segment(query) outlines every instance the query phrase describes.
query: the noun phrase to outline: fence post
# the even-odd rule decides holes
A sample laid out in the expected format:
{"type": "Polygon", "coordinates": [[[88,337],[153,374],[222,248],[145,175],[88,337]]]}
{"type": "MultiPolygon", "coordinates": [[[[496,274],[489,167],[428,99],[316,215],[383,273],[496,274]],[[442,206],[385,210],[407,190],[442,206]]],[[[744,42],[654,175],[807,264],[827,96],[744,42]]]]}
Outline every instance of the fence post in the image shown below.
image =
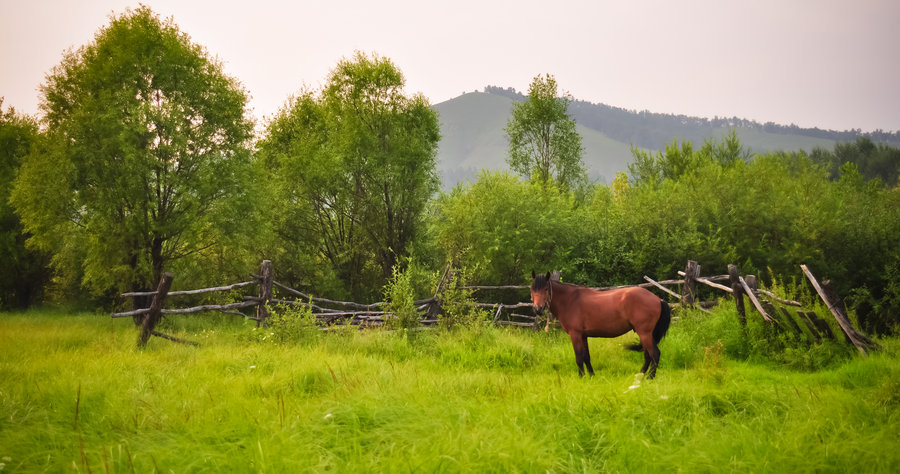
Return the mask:
{"type": "Polygon", "coordinates": [[[816,325],[810,317],[810,313],[800,310],[796,312],[806,326],[810,333],[815,339],[815,342],[821,342],[821,335],[816,325]]]}
{"type": "Polygon", "coordinates": [[[758,289],[757,279],[755,275],[746,275],[745,277],[745,281],[747,285],[752,291],[756,292],[758,289]]]}
{"type": "Polygon", "coordinates": [[[156,325],[159,321],[161,317],[161,311],[166,297],[173,281],[173,275],[166,271],[162,276],[157,288],[157,292],[153,297],[150,307],[150,311],[144,315],[143,321],[141,325],[141,330],[138,341],[138,347],[143,348],[148,341],[156,325]]]}
{"type": "MultiPolygon", "coordinates": [[[[831,328],[825,320],[821,318],[814,312],[811,311],[807,313],[809,318],[822,335],[826,338],[833,340],[835,339],[834,333],[831,328]]],[[[852,341],[845,335],[846,342],[852,345],[852,341]]]]}
{"type": "Polygon", "coordinates": [[[267,305],[272,296],[273,276],[273,266],[271,260],[263,260],[261,265],[260,274],[260,280],[258,293],[259,303],[257,310],[257,327],[260,327],[268,318],[268,312],[267,305]]]}
{"type": "Polygon", "coordinates": [[[847,337],[859,351],[864,355],[868,355],[868,350],[877,348],[876,344],[865,336],[854,329],[849,319],[846,315],[836,303],[829,300],[828,296],[818,282],[806,265],[799,265],[826,306],[831,312],[847,337]]]}
{"type": "MultiPolygon", "coordinates": [[[[821,286],[828,300],[832,302],[835,309],[846,317],[847,312],[845,304],[838,294],[831,280],[825,280],[821,282],[821,286]]],[[[823,334],[826,330],[832,335],[831,339],[834,339],[834,334],[824,319],[820,318],[813,312],[812,315],[816,317],[814,321],[817,326],[822,328],[823,334]]],[[[853,343],[849,336],[845,333],[843,333],[846,344],[853,344],[853,343]]]]}
{"type": "Polygon", "coordinates": [[[796,333],[802,336],[803,333],[799,326],[791,315],[789,311],[783,307],[780,307],[781,312],[783,317],[785,318],[787,322],[794,331],[796,333]]]}
{"type": "Polygon", "coordinates": [[[682,303],[687,307],[693,307],[696,299],[697,284],[696,280],[700,275],[700,265],[695,261],[689,260],[686,265],[684,278],[685,282],[682,291],[682,303]]]}
{"type": "Polygon", "coordinates": [[[433,302],[428,305],[424,319],[430,319],[428,320],[438,319],[444,312],[443,308],[444,294],[449,286],[454,274],[451,264],[449,262],[445,265],[445,269],[436,287],[433,297],[433,302]]]}
{"type": "Polygon", "coordinates": [[[737,266],[729,263],[728,268],[729,278],[735,301],[736,307],[741,325],[745,327],[746,325],[746,316],[743,298],[744,291],[739,279],[739,275],[737,266]]]}

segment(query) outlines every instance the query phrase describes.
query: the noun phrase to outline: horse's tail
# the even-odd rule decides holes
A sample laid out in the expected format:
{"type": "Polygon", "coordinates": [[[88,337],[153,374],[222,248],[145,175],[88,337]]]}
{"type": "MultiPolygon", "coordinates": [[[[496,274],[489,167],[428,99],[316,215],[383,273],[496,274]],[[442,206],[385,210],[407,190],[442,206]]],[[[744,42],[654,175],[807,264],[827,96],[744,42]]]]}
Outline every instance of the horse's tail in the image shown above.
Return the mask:
{"type": "MultiPolygon", "coordinates": [[[[671,319],[671,311],[670,307],[666,301],[660,299],[661,305],[661,313],[652,333],[654,342],[654,344],[658,344],[665,335],[666,335],[670,325],[671,319]]],[[[632,351],[642,352],[644,349],[640,342],[636,344],[626,345],[625,348],[632,351]]]]}
{"type": "Polygon", "coordinates": [[[665,335],[666,335],[670,325],[671,319],[671,310],[669,304],[664,300],[660,300],[661,304],[661,311],[660,316],[653,330],[653,339],[655,344],[658,344],[665,335]]]}

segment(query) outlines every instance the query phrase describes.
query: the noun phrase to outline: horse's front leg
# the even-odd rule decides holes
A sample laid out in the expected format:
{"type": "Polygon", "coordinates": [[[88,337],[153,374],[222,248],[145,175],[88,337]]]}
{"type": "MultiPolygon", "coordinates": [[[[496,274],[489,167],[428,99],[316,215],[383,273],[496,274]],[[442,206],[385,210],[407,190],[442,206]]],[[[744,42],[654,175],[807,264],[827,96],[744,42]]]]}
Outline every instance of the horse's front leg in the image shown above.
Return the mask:
{"type": "MultiPolygon", "coordinates": [[[[586,350],[586,337],[574,331],[570,333],[570,337],[573,347],[580,377],[584,377],[584,366],[586,350]]],[[[592,376],[593,374],[592,369],[590,369],[592,376]]]]}

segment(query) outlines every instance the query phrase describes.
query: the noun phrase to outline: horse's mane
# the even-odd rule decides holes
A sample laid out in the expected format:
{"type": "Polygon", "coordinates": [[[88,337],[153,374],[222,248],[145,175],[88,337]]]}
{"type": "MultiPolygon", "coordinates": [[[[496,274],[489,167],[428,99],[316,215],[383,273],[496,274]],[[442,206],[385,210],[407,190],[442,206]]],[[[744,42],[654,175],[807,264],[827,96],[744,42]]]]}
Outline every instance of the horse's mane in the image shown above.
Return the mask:
{"type": "Polygon", "coordinates": [[[541,290],[549,286],[551,280],[544,274],[536,275],[532,284],[531,288],[535,290],[541,290]]]}
{"type": "Polygon", "coordinates": [[[552,280],[545,275],[547,274],[535,275],[534,281],[531,288],[535,290],[542,290],[550,285],[551,281],[561,285],[570,286],[568,287],[585,288],[583,286],[571,283],[567,283],[556,280],[552,280]]]}

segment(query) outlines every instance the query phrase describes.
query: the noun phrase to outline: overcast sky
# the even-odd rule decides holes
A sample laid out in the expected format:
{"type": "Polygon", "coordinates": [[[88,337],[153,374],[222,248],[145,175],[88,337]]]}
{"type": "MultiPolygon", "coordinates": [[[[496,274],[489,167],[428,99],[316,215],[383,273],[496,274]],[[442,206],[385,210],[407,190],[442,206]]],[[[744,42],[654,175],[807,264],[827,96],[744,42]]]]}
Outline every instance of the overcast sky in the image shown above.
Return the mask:
{"type": "MultiPolygon", "coordinates": [[[[525,91],[535,74],[555,74],[559,86],[578,99],[631,109],[706,117],[725,116],[827,129],[900,130],[900,2],[889,0],[710,0],[476,1],[378,0],[374,1],[148,0],[143,1],[162,17],[172,16],[180,28],[224,63],[226,72],[242,82],[250,94],[254,117],[261,119],[276,112],[301,86],[319,87],[337,62],[358,50],[390,57],[406,76],[408,93],[421,92],[435,104],[491,84],[525,91]]],[[[121,0],[0,0],[0,96],[5,97],[3,108],[36,115],[39,86],[66,49],[88,43],[109,21],[108,16],[138,4],[121,0]]]]}

